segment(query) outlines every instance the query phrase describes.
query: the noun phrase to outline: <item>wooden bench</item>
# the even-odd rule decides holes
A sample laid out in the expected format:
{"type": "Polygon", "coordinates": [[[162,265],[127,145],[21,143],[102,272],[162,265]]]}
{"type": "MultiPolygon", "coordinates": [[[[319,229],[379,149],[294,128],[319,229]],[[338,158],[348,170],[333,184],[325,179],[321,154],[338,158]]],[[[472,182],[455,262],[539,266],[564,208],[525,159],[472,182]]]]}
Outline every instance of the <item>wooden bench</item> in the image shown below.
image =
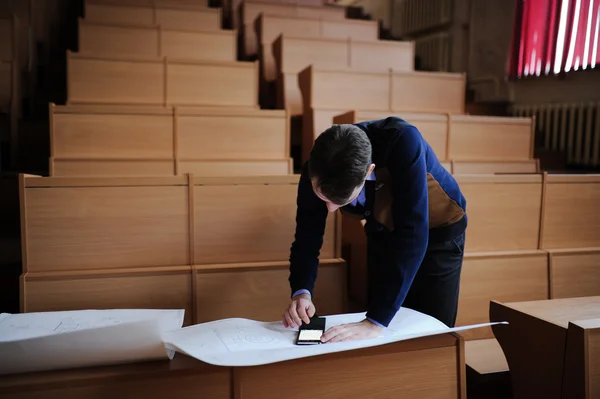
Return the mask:
{"type": "Polygon", "coordinates": [[[200,3],[178,4],[170,4],[164,0],[154,5],[127,5],[118,3],[104,4],[88,1],[85,5],[84,15],[86,20],[90,22],[127,25],[129,24],[151,26],[159,25],[165,29],[217,31],[221,29],[221,11],[217,8],[208,8],[200,3]]]}
{"type": "Polygon", "coordinates": [[[160,26],[132,25],[120,25],[90,22],[79,19],[79,53],[110,57],[114,55],[120,56],[167,57],[205,61],[228,61],[232,62],[237,60],[237,45],[235,31],[190,31],[171,29],[164,29],[160,26]]]}
{"type": "Polygon", "coordinates": [[[102,106],[57,106],[50,104],[51,165],[51,176],[169,176],[190,173],[200,176],[257,175],[285,175],[293,173],[289,147],[289,119],[284,111],[231,108],[190,107],[102,106]]]}
{"type": "Polygon", "coordinates": [[[129,6],[138,6],[151,7],[155,6],[162,7],[160,6],[181,7],[193,6],[200,7],[208,7],[208,0],[86,0],[86,4],[120,5],[129,6]]]}
{"type": "Polygon", "coordinates": [[[600,296],[600,244],[599,247],[591,248],[564,249],[550,250],[550,298],[554,299],[589,296],[600,296]]]}
{"type": "MultiPolygon", "coordinates": [[[[238,30],[241,30],[242,38],[243,53],[245,57],[251,57],[257,55],[259,51],[257,35],[255,29],[255,20],[261,15],[308,19],[345,20],[346,14],[345,8],[325,6],[314,6],[301,4],[283,3],[277,3],[254,0],[246,0],[239,4],[239,11],[234,14],[237,19],[241,18],[238,30]]],[[[234,27],[238,25],[234,17],[234,27]]]]}
{"type": "Polygon", "coordinates": [[[529,159],[531,160],[497,161],[483,160],[477,161],[473,160],[469,161],[455,160],[451,161],[453,174],[533,174],[541,172],[539,159],[529,159]]]}
{"type": "Polygon", "coordinates": [[[593,248],[600,247],[600,214],[597,209],[600,199],[600,175],[548,175],[545,188],[545,198],[542,225],[542,248],[550,250],[559,249],[593,248]]]}
{"type": "Polygon", "coordinates": [[[67,60],[68,104],[158,105],[163,106],[181,105],[196,106],[227,106],[256,108],[258,103],[258,66],[256,62],[217,62],[182,60],[154,57],[145,58],[137,57],[106,57],[75,54],[68,51],[67,60]]]}
{"type": "MultiPolygon", "coordinates": [[[[244,16],[240,14],[240,10],[245,2],[241,0],[223,0],[222,4],[222,9],[225,21],[228,22],[228,25],[235,30],[241,30],[243,27],[244,16]]],[[[294,6],[298,8],[320,8],[328,5],[321,0],[260,0],[260,3],[264,4],[281,5],[287,5],[294,6]]],[[[303,14],[309,13],[311,15],[310,11],[304,11],[303,14]]],[[[253,3],[257,3],[257,1],[253,1],[253,3]]]]}
{"type": "Polygon", "coordinates": [[[414,43],[385,40],[369,41],[363,41],[351,38],[345,39],[299,38],[281,35],[273,42],[272,49],[277,69],[277,109],[288,109],[293,116],[302,114],[302,98],[298,83],[298,73],[311,65],[318,68],[349,69],[357,71],[386,71],[390,68],[400,71],[412,71],[414,66],[414,43]]]}
{"type": "Polygon", "coordinates": [[[255,20],[255,28],[258,38],[260,59],[263,79],[267,82],[274,82],[277,77],[277,70],[272,50],[273,42],[281,35],[292,37],[307,38],[340,39],[352,39],[362,41],[377,41],[379,37],[377,21],[355,20],[323,20],[300,18],[291,18],[262,15],[255,20]]]}
{"type": "Polygon", "coordinates": [[[342,396],[348,398],[365,398],[378,391],[393,397],[407,395],[414,399],[445,398],[464,398],[466,390],[463,341],[455,334],[440,335],[398,342],[382,346],[329,354],[254,367],[215,367],[177,353],[172,361],[160,361],[131,364],[4,376],[0,377],[0,395],[7,399],[19,399],[27,397],[61,398],[70,397],[83,397],[91,399],[105,398],[158,397],[229,399],[275,399],[281,397],[281,391],[289,390],[288,397],[297,398],[305,396],[332,399],[342,396]],[[297,375],[305,376],[298,380],[297,375]],[[306,385],[306,380],[313,381],[306,385]]]}
{"type": "Polygon", "coordinates": [[[600,380],[598,379],[597,368],[600,361],[600,297],[587,297],[538,301],[503,303],[494,300],[490,305],[490,318],[494,321],[506,321],[510,324],[493,326],[493,330],[506,356],[510,370],[514,397],[573,398],[594,398],[600,394],[600,380]]]}

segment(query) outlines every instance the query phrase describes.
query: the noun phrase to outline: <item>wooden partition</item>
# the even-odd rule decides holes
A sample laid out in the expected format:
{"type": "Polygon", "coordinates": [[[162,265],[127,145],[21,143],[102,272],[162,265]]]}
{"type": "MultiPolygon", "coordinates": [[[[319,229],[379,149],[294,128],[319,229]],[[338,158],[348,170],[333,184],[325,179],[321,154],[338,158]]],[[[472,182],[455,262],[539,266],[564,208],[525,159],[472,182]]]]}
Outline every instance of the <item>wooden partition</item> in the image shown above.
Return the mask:
{"type": "Polygon", "coordinates": [[[311,109],[349,110],[356,109],[367,111],[440,113],[463,114],[465,105],[465,74],[430,72],[400,72],[391,69],[387,72],[362,72],[347,70],[332,70],[310,66],[299,73],[298,78],[303,100],[304,114],[311,109]]]}
{"type": "Polygon", "coordinates": [[[74,54],[69,52],[67,60],[68,104],[109,104],[132,105],[153,105],[168,106],[172,105],[258,107],[258,66],[256,62],[217,62],[182,60],[154,57],[149,58],[133,57],[105,57],[74,54]]]}
{"type": "MultiPolygon", "coordinates": [[[[267,263],[248,263],[194,266],[195,292],[195,321],[199,323],[233,317],[241,317],[264,321],[273,321],[280,320],[290,294],[288,279],[289,275],[289,262],[269,262],[267,263]]],[[[319,313],[323,315],[348,313],[346,305],[346,264],[342,259],[323,260],[319,267],[319,274],[314,291],[315,303],[319,313]]]]}
{"type": "Polygon", "coordinates": [[[567,249],[555,250],[550,250],[550,298],[554,299],[593,296],[600,296],[600,248],[594,248],[567,249]]]}
{"type": "Polygon", "coordinates": [[[18,19],[14,14],[7,18],[0,18],[0,60],[0,114],[8,114],[8,133],[7,135],[10,139],[10,155],[13,160],[16,160],[18,155],[18,122],[21,115],[21,69],[19,53],[19,36],[20,24],[18,19]]]}
{"type": "Polygon", "coordinates": [[[542,236],[542,249],[567,249],[600,247],[600,213],[598,209],[600,201],[600,175],[548,175],[545,190],[545,200],[542,236]]]}
{"type": "Polygon", "coordinates": [[[255,22],[255,29],[258,35],[259,53],[261,61],[262,77],[268,82],[274,82],[277,77],[276,65],[272,50],[273,42],[281,35],[300,38],[347,39],[352,39],[360,41],[377,41],[379,37],[379,27],[377,21],[363,20],[323,20],[300,18],[291,18],[261,15],[255,22]]]}
{"type": "Polygon", "coordinates": [[[255,175],[272,175],[293,173],[289,151],[289,119],[285,111],[230,108],[190,107],[90,106],[57,106],[50,104],[51,136],[51,176],[168,176],[190,173],[200,176],[255,175]]]}
{"type": "Polygon", "coordinates": [[[165,57],[205,61],[237,61],[237,45],[235,32],[222,30],[218,31],[191,31],[171,29],[165,29],[160,26],[129,25],[119,25],[91,22],[79,19],[79,53],[110,57],[114,55],[120,56],[165,57]]]}
{"type": "Polygon", "coordinates": [[[453,164],[453,173],[457,174],[486,173],[538,173],[538,161],[533,158],[534,142],[533,144],[535,119],[531,118],[509,117],[495,117],[471,115],[436,114],[397,112],[381,112],[349,111],[334,117],[332,123],[345,124],[352,124],[372,120],[383,119],[393,115],[406,120],[417,127],[432,147],[438,158],[442,160],[451,160],[453,164]]]}
{"type": "Polygon", "coordinates": [[[301,4],[283,3],[276,3],[253,0],[249,1],[246,0],[240,4],[239,11],[234,14],[235,18],[241,20],[240,25],[234,18],[234,26],[242,30],[243,44],[243,55],[248,56],[258,55],[259,50],[258,41],[254,23],[260,15],[273,16],[292,18],[336,20],[344,20],[346,16],[345,8],[340,7],[320,6],[314,6],[301,4]]]}
{"type": "Polygon", "coordinates": [[[136,5],[129,5],[113,2],[109,4],[92,3],[88,0],[85,5],[84,16],[87,21],[95,23],[154,26],[159,25],[165,29],[176,29],[200,31],[217,31],[221,29],[221,10],[217,8],[208,8],[201,3],[177,4],[170,4],[165,0],[157,3],[153,6],[140,4],[136,5]]]}
{"type": "Polygon", "coordinates": [[[0,377],[0,395],[5,399],[18,399],[33,397],[69,398],[74,397],[127,399],[138,396],[147,397],[161,397],[227,399],[273,399],[281,397],[281,391],[288,389],[295,393],[287,395],[291,398],[306,396],[327,399],[337,398],[341,395],[348,398],[363,398],[371,396],[375,392],[385,392],[385,396],[398,397],[405,395],[415,399],[445,398],[452,399],[465,399],[466,381],[464,358],[464,343],[458,335],[448,333],[369,348],[322,355],[253,367],[219,367],[208,365],[177,352],[173,360],[71,370],[21,374],[0,377]],[[303,379],[293,378],[303,374],[303,379]],[[308,386],[304,380],[313,381],[308,386]]]}
{"type": "MultiPolygon", "coordinates": [[[[193,196],[194,209],[193,256],[195,265],[223,263],[278,261],[289,258],[289,251],[294,235],[296,223],[296,200],[298,175],[246,178],[196,178],[193,196]],[[257,235],[257,227],[262,233],[257,235]]],[[[337,214],[329,213],[323,246],[321,250],[321,259],[337,258],[339,251],[337,228],[337,214]]]]}
{"type": "Polygon", "coordinates": [[[414,71],[414,42],[386,41],[381,40],[373,41],[363,41],[350,38],[346,39],[298,38],[281,35],[273,42],[272,49],[276,65],[277,85],[277,108],[290,110],[293,116],[302,114],[302,98],[298,83],[298,73],[310,66],[321,68],[342,70],[387,72],[389,68],[399,71],[414,71]]]}

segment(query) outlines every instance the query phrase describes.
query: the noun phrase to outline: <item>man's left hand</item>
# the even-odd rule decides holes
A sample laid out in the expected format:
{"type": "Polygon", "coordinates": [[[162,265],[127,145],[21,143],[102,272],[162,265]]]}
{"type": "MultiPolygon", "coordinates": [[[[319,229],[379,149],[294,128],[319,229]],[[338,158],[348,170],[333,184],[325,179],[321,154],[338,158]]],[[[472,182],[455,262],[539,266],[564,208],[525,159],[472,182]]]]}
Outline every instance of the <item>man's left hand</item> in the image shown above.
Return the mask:
{"type": "Polygon", "coordinates": [[[327,330],[322,336],[321,341],[325,343],[330,343],[373,338],[379,336],[383,328],[366,319],[360,322],[345,324],[333,327],[327,330]]]}

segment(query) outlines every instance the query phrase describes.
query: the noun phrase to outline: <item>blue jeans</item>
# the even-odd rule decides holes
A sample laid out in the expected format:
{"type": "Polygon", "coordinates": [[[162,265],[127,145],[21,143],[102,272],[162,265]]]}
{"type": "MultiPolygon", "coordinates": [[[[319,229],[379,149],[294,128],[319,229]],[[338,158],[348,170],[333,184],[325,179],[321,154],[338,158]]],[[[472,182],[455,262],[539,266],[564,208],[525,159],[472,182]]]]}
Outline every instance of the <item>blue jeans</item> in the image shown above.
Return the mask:
{"type": "MultiPolygon", "coordinates": [[[[427,314],[439,320],[450,327],[454,327],[456,323],[461,273],[464,254],[465,238],[464,232],[459,236],[451,240],[436,242],[429,242],[426,253],[402,306],[427,314]]],[[[381,242],[373,238],[368,238],[367,248],[368,258],[368,267],[370,271],[382,267],[389,267],[385,262],[385,250],[381,250],[381,242]]],[[[369,297],[376,294],[377,286],[369,290],[369,297]]]]}

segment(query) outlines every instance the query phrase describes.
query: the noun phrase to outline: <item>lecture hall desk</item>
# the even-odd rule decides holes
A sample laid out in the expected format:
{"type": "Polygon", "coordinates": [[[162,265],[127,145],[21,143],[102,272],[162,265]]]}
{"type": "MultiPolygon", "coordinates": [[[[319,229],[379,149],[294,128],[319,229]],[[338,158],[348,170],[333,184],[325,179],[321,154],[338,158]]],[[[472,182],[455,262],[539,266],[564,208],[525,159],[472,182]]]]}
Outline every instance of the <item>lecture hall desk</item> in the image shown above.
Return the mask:
{"type": "Polygon", "coordinates": [[[342,398],[391,398],[432,399],[465,398],[466,392],[464,353],[464,342],[458,334],[448,333],[375,347],[330,354],[255,367],[215,367],[178,353],[173,360],[71,370],[31,373],[12,376],[0,376],[0,399],[44,398],[77,399],[166,398],[246,399],[315,398],[323,399],[342,398]]]}
{"type": "Polygon", "coordinates": [[[494,325],[492,329],[506,357],[510,371],[514,399],[533,398],[553,399],[558,398],[570,399],[589,398],[600,398],[600,296],[508,303],[490,302],[490,322],[506,321],[510,324],[494,325]]]}

